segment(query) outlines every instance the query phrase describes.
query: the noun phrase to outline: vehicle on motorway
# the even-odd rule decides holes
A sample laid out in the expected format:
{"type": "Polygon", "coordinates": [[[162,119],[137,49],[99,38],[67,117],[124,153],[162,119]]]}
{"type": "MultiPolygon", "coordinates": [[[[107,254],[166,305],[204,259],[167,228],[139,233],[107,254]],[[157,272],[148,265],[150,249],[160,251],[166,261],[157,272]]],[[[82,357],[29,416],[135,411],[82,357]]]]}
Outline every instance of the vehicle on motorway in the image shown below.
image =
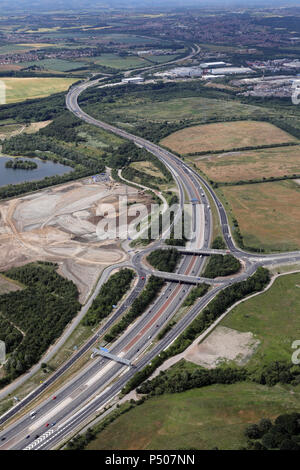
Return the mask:
{"type": "Polygon", "coordinates": [[[7,438],[5,437],[3,437],[2,436],[1,441],[3,441],[7,438]]]}
{"type": "Polygon", "coordinates": [[[46,422],[45,427],[49,427],[49,423],[47,423],[46,422]]]}
{"type": "Polygon", "coordinates": [[[53,395],[52,400],[54,400],[58,397],[54,396],[53,395]]]}
{"type": "Polygon", "coordinates": [[[27,434],[26,439],[29,439],[30,437],[30,435],[28,435],[27,434]]]}

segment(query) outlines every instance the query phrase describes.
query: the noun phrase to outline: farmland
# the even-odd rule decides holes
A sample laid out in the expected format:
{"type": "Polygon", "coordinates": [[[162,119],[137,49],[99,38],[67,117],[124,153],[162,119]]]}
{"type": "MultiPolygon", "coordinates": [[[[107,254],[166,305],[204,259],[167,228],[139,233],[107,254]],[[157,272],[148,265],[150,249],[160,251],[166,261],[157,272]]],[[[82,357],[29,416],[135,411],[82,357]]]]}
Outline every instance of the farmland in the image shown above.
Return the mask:
{"type": "Polygon", "coordinates": [[[179,449],[193,449],[208,450],[217,447],[221,449],[236,449],[246,445],[246,439],[243,434],[244,430],[248,423],[256,422],[263,417],[275,417],[281,413],[299,410],[300,387],[294,387],[292,395],[287,387],[277,386],[272,388],[252,383],[238,383],[231,385],[216,385],[187,391],[183,393],[167,394],[151,398],[140,406],[134,408],[120,417],[101,432],[96,439],[88,445],[87,450],[102,450],[179,449]]]}
{"type": "Polygon", "coordinates": [[[265,122],[243,121],[237,122],[230,122],[211,124],[189,127],[174,133],[162,140],[162,144],[168,147],[172,150],[182,154],[194,153],[207,151],[228,150],[235,148],[241,148],[249,146],[254,147],[265,145],[272,145],[295,141],[296,139],[273,125],[265,122]]]}
{"type": "Polygon", "coordinates": [[[299,315],[300,307],[300,273],[281,276],[277,278],[271,288],[264,293],[251,299],[245,301],[232,310],[228,316],[223,320],[222,324],[227,327],[232,328],[241,332],[252,332],[261,343],[251,359],[247,367],[259,366],[261,363],[267,364],[271,362],[283,360],[290,361],[292,352],[291,345],[294,340],[298,339],[297,334],[300,328],[300,319],[299,315]]]}
{"type": "Polygon", "coordinates": [[[83,62],[76,61],[72,61],[57,59],[44,59],[46,60],[41,60],[29,62],[24,62],[20,63],[21,66],[25,68],[35,66],[40,67],[45,70],[51,71],[64,72],[68,72],[82,67],[88,65],[83,62]]]}
{"type": "Polygon", "coordinates": [[[299,160],[300,162],[300,146],[289,146],[285,147],[278,147],[267,149],[262,149],[246,151],[222,153],[217,155],[213,155],[205,157],[192,157],[190,160],[212,180],[220,182],[234,182],[265,178],[289,176],[300,173],[299,160]]]}
{"type": "Polygon", "coordinates": [[[143,59],[136,56],[128,56],[122,57],[117,54],[111,54],[107,53],[97,57],[93,57],[88,60],[98,65],[118,69],[127,69],[140,67],[150,65],[149,62],[143,59]]]}
{"type": "Polygon", "coordinates": [[[238,222],[244,241],[245,246],[264,249],[268,251],[272,251],[281,250],[286,251],[300,248],[300,234],[299,230],[300,218],[300,185],[293,181],[282,181],[280,182],[273,182],[226,187],[222,188],[222,192],[238,222]]]}
{"type": "Polygon", "coordinates": [[[4,81],[6,88],[6,103],[11,103],[23,101],[30,99],[40,98],[44,97],[67,90],[77,79],[63,78],[39,78],[35,77],[33,78],[7,78],[1,79],[4,81]]]}
{"type": "Polygon", "coordinates": [[[54,47],[55,45],[56,44],[44,43],[24,43],[20,44],[9,44],[0,46],[0,54],[12,53],[21,52],[37,49],[41,48],[54,47]]]}

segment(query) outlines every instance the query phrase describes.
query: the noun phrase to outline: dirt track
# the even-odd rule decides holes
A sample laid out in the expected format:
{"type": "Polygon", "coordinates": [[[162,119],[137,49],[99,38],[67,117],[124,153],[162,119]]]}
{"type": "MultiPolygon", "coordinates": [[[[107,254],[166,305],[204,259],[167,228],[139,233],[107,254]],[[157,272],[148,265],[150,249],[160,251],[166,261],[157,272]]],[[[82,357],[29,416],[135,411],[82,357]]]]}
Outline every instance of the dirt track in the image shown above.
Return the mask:
{"type": "Polygon", "coordinates": [[[92,184],[87,180],[83,182],[73,182],[57,187],[51,188],[32,194],[0,203],[0,271],[4,271],[14,266],[19,266],[37,260],[45,260],[59,263],[59,270],[62,275],[74,281],[79,289],[81,302],[85,301],[101,272],[106,266],[126,260],[127,255],[121,250],[119,240],[110,240],[102,241],[97,238],[96,231],[96,225],[98,220],[97,211],[99,204],[108,202],[114,205],[118,216],[118,196],[127,195],[129,202],[147,202],[147,197],[139,195],[137,190],[117,183],[98,183],[92,184]]]}

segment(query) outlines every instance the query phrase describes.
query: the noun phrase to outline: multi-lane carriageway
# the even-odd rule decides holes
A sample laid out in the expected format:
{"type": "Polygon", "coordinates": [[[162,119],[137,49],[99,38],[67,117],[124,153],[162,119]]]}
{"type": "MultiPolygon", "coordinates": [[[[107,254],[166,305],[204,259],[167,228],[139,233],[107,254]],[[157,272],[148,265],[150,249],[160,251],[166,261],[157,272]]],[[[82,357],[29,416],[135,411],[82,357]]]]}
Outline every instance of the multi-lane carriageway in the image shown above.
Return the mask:
{"type": "MultiPolygon", "coordinates": [[[[60,439],[62,434],[69,432],[73,425],[73,420],[68,420],[77,411],[76,420],[81,420],[92,412],[90,408],[95,409],[107,401],[107,393],[111,397],[115,393],[119,391],[121,387],[119,381],[116,391],[114,386],[107,390],[109,383],[125,368],[120,365],[102,359],[95,361],[81,374],[62,389],[58,391],[55,400],[48,400],[36,409],[36,418],[32,419],[29,415],[5,431],[5,440],[2,448],[47,448],[56,443],[56,439],[60,439]],[[100,396],[86,408],[82,410],[82,404],[99,392],[99,381],[103,390],[100,396]],[[48,423],[51,429],[45,428],[48,423]]],[[[115,343],[111,349],[114,354],[135,360],[149,344],[152,338],[163,326],[174,313],[182,302],[189,289],[185,286],[168,284],[159,298],[146,314],[115,343]]],[[[199,197],[199,189],[179,167],[176,173],[182,202],[184,187],[190,198],[199,197]]],[[[204,261],[197,256],[186,256],[178,270],[183,274],[200,273],[204,261]]],[[[203,244],[203,231],[197,232],[194,242],[195,250],[203,246],[208,248],[210,241],[210,229],[206,229],[205,239],[203,244]]],[[[193,211],[194,221],[194,228],[200,226],[201,220],[195,219],[204,217],[200,209],[196,206],[193,211]]],[[[135,255],[132,261],[133,265],[139,273],[143,273],[143,266],[139,255],[135,255]]],[[[138,369],[142,367],[150,361],[149,354],[137,363],[138,369]]],[[[128,370],[121,379],[123,386],[132,374],[132,370],[128,370]]],[[[206,216],[210,226],[210,214],[208,210],[206,216]]],[[[168,342],[161,345],[160,351],[166,347],[168,342]]],[[[151,353],[152,357],[157,354],[156,349],[151,353]]]]}
{"type": "MultiPolygon", "coordinates": [[[[244,279],[253,273],[259,265],[284,263],[300,259],[300,252],[269,256],[265,258],[243,252],[235,247],[231,235],[225,210],[210,186],[195,172],[174,155],[152,143],[95,119],[83,112],[78,105],[77,100],[80,93],[89,86],[95,85],[97,82],[88,82],[71,89],[67,97],[67,107],[76,115],[86,121],[130,140],[157,156],[171,171],[179,189],[181,208],[184,203],[184,189],[190,200],[196,198],[201,201],[202,205],[194,205],[192,213],[195,237],[189,248],[197,250],[208,250],[211,242],[212,227],[211,214],[206,193],[209,192],[218,210],[224,236],[230,251],[236,256],[245,260],[246,270],[234,279],[228,279],[224,284],[216,285],[202,298],[188,312],[163,339],[148,349],[153,339],[179,308],[190,288],[186,285],[167,283],[161,294],[153,304],[110,348],[110,352],[131,362],[136,368],[128,368],[101,358],[95,359],[83,370],[56,392],[55,399],[45,398],[35,409],[35,417],[26,414],[1,432],[0,449],[50,449],[55,447],[73,432],[94,416],[99,409],[111,401],[134,374],[140,370],[162,351],[168,347],[220,290],[234,282],[244,279]]],[[[196,255],[186,254],[177,271],[178,274],[199,276],[203,266],[203,257],[196,255]]],[[[143,257],[151,248],[132,256],[131,263],[139,275],[146,274],[143,257]]],[[[62,369],[62,374],[76,361],[75,356],[62,369]]],[[[15,413],[12,409],[7,415],[2,417],[2,422],[15,413]]],[[[89,346],[90,348],[101,332],[97,332],[89,346]]],[[[159,241],[154,244],[155,248],[163,242],[159,241]]],[[[129,295],[134,298],[134,291],[129,295]]],[[[85,345],[83,351],[89,350],[85,345]]],[[[80,357],[81,351],[76,356],[80,357]]]]}

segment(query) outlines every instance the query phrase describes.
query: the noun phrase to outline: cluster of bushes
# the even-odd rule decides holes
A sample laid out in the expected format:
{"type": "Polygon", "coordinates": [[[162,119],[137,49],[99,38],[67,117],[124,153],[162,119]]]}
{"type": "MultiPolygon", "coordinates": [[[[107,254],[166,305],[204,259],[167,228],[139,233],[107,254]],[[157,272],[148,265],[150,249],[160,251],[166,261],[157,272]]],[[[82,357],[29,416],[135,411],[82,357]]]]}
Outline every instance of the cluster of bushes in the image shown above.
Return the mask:
{"type": "Polygon", "coordinates": [[[184,351],[194,340],[198,336],[204,331],[231,306],[240,300],[252,293],[262,291],[270,281],[270,273],[266,268],[259,267],[254,275],[248,279],[228,287],[219,293],[188,327],[174,342],[166,351],[164,351],[154,358],[150,364],[140,371],[136,373],[132,379],[128,381],[123,390],[125,394],[137,387],[145,380],[167,359],[184,351]]]}
{"type": "Polygon", "coordinates": [[[210,256],[208,263],[205,269],[204,277],[211,278],[215,278],[219,276],[227,276],[238,272],[241,268],[241,264],[239,260],[230,254],[226,255],[219,254],[215,254],[210,256]]]}
{"type": "Polygon", "coordinates": [[[10,160],[6,162],[5,167],[7,168],[14,169],[18,169],[33,170],[37,168],[38,167],[37,163],[32,161],[26,160],[14,159],[16,160],[10,160]]]}
{"type": "Polygon", "coordinates": [[[205,295],[208,291],[210,286],[208,284],[202,283],[191,289],[183,304],[183,306],[190,306],[194,304],[197,299],[205,295]]]}
{"type": "Polygon", "coordinates": [[[247,450],[300,450],[300,413],[295,412],[288,414],[283,414],[278,416],[272,424],[271,420],[264,418],[257,424],[250,424],[245,430],[245,435],[249,440],[247,450]]]}
{"type": "Polygon", "coordinates": [[[99,293],[93,302],[82,322],[85,326],[92,326],[97,325],[100,321],[108,316],[113,311],[113,305],[116,305],[122,298],[129,288],[134,275],[133,270],[125,268],[114,274],[108,280],[101,288],[99,293]]]}
{"type": "Polygon", "coordinates": [[[180,253],[174,248],[168,249],[158,249],[151,252],[147,257],[147,261],[155,268],[160,271],[169,272],[174,272],[175,269],[181,257],[180,253]]]}
{"type": "Polygon", "coordinates": [[[212,244],[212,249],[218,249],[222,250],[226,249],[226,245],[224,239],[223,240],[222,236],[217,236],[214,240],[212,244]]]}
{"type": "Polygon", "coordinates": [[[126,329],[135,319],[139,317],[154,300],[164,284],[164,280],[155,276],[151,276],[145,288],[141,293],[134,301],[128,313],[124,315],[122,319],[115,325],[111,329],[104,337],[104,341],[111,342],[126,329]]]}
{"type": "Polygon", "coordinates": [[[11,353],[5,365],[6,376],[0,380],[1,387],[25,372],[38,361],[48,348],[62,333],[65,327],[73,318],[80,309],[80,304],[78,300],[78,290],[74,283],[60,276],[56,271],[58,265],[46,262],[37,262],[9,270],[4,274],[9,278],[24,284],[24,289],[0,295],[0,310],[3,317],[24,332],[24,337],[18,345],[19,337],[13,346],[17,346],[11,353]]]}
{"type": "Polygon", "coordinates": [[[69,112],[65,111],[58,116],[46,127],[40,130],[39,134],[58,139],[67,142],[71,142],[75,143],[79,142],[83,140],[76,132],[75,128],[80,125],[82,121],[78,118],[69,112]]]}
{"type": "Polygon", "coordinates": [[[215,384],[231,384],[246,380],[247,374],[245,370],[241,368],[227,367],[218,367],[218,368],[207,370],[202,368],[198,368],[192,371],[184,370],[173,373],[166,373],[163,371],[156,377],[149,381],[144,382],[137,390],[138,393],[154,395],[159,395],[165,393],[177,393],[194,388],[202,387],[215,384]]]}
{"type": "Polygon", "coordinates": [[[263,365],[258,371],[254,371],[251,375],[252,379],[257,382],[261,384],[269,386],[273,386],[278,383],[285,384],[290,384],[295,386],[300,384],[300,366],[284,361],[276,361],[268,364],[263,365]]]}

